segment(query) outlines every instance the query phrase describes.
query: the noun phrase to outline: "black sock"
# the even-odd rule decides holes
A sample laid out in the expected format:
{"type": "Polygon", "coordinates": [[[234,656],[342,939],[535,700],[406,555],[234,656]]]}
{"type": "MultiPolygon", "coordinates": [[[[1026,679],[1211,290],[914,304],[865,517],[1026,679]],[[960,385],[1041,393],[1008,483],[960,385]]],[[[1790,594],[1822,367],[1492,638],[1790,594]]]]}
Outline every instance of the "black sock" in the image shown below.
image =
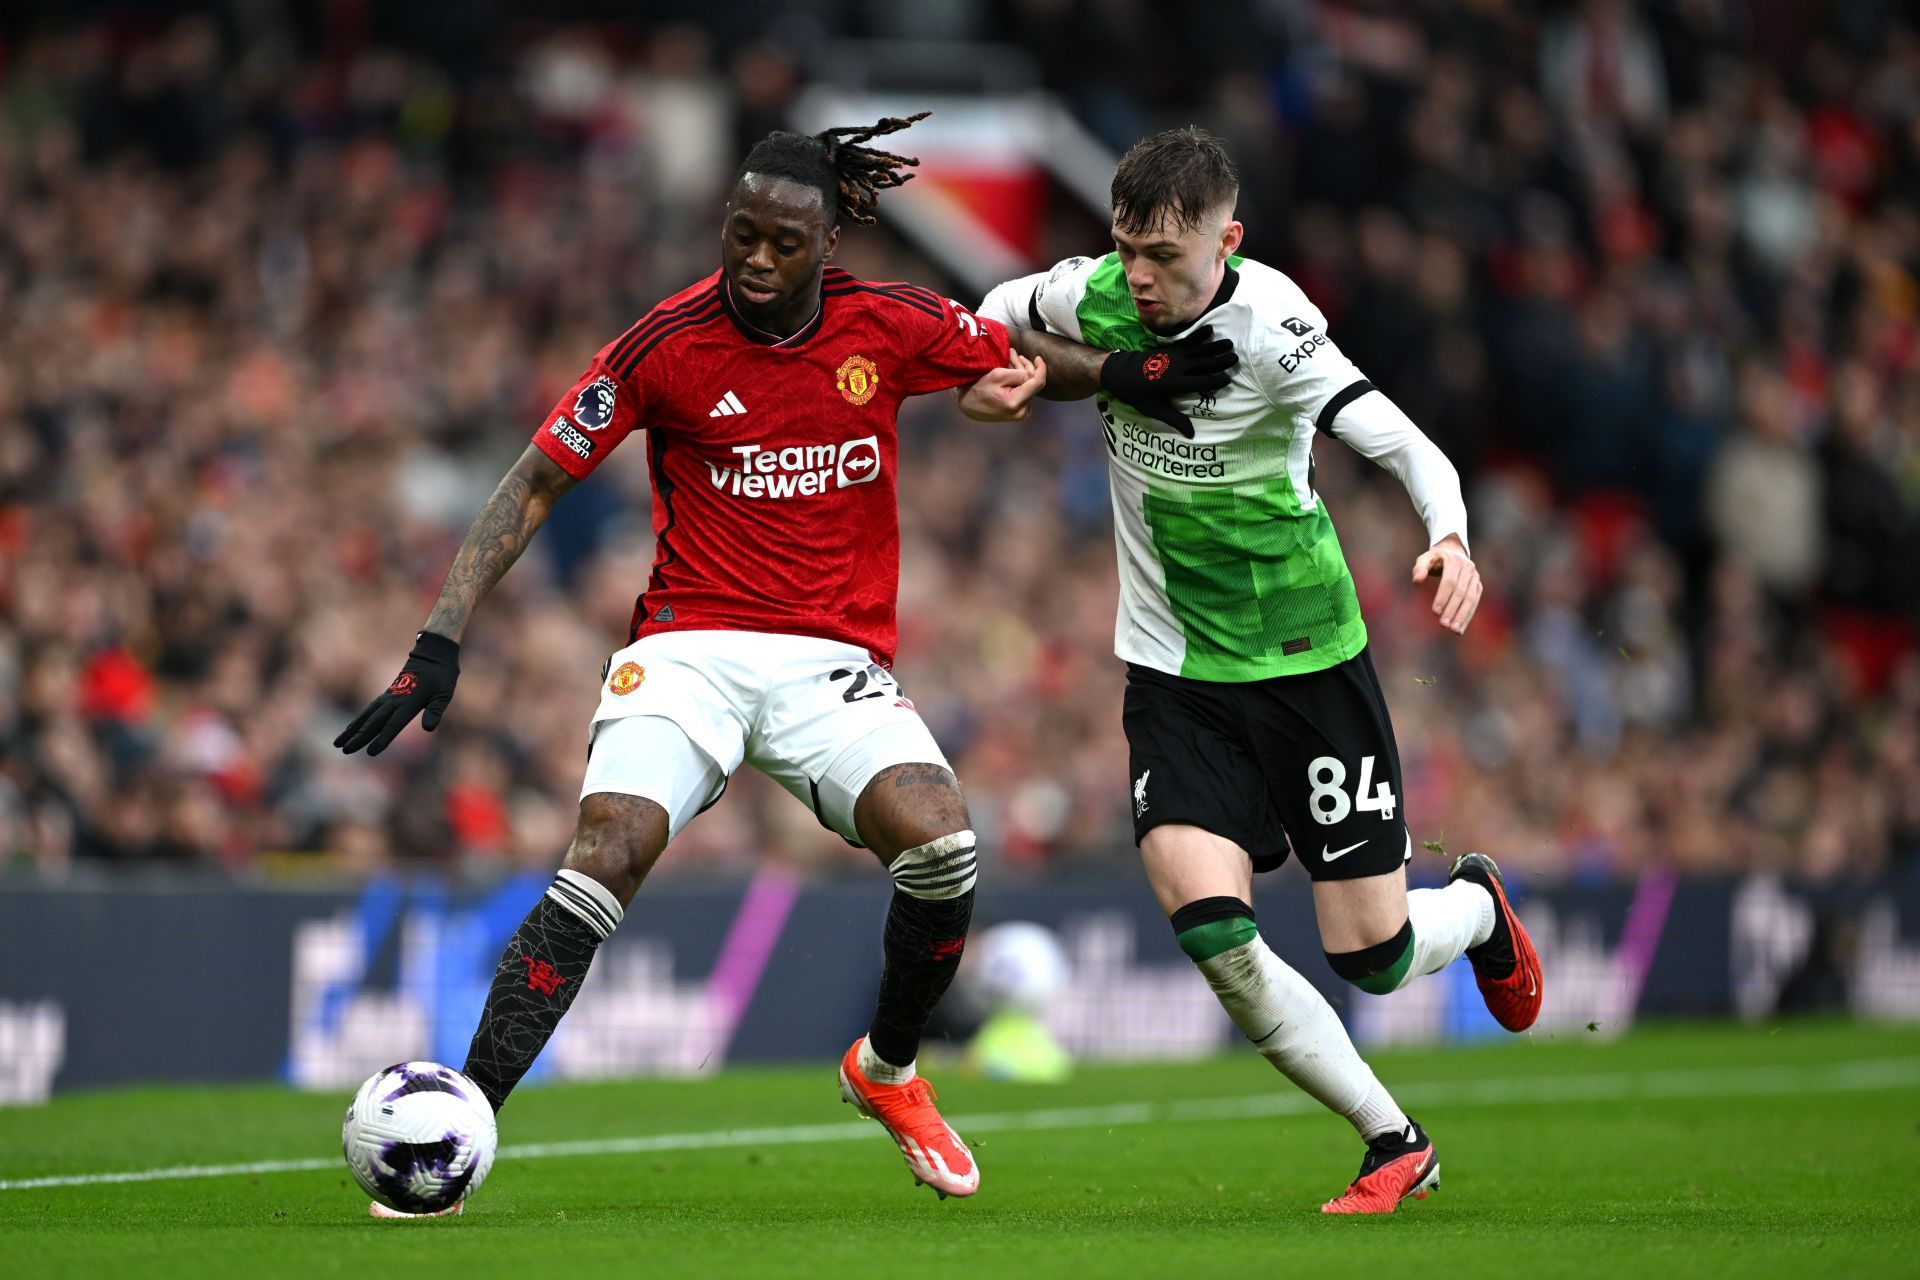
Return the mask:
{"type": "Polygon", "coordinates": [[[509,942],[494,977],[463,1071],[479,1086],[496,1111],[536,1059],[577,994],[598,945],[612,925],[605,919],[592,923],[580,913],[591,908],[561,904],[551,888],[532,908],[509,942]]]}
{"type": "Polygon", "coordinates": [[[932,900],[918,899],[897,888],[891,901],[884,932],[885,965],[875,1015],[868,1033],[868,1044],[879,1058],[898,1067],[914,1062],[922,1035],[933,1011],[953,980],[961,957],[973,909],[974,893],[971,888],[956,897],[932,900]]]}

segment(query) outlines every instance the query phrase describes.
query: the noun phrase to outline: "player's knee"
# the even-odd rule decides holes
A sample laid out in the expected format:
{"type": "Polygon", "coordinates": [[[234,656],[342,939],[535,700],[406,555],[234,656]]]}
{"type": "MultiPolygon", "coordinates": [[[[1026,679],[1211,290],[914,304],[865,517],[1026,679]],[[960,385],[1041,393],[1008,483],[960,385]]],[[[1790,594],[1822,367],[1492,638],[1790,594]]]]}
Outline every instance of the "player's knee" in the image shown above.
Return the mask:
{"type": "Polygon", "coordinates": [[[1242,947],[1259,937],[1252,906],[1238,897],[1220,896],[1200,899],[1187,903],[1172,913],[1170,920],[1178,944],[1195,964],[1203,966],[1217,957],[1242,947]]]}
{"type": "Polygon", "coordinates": [[[660,804],[642,797],[611,793],[596,793],[582,800],[578,824],[564,863],[566,868],[585,874],[609,889],[624,907],[631,899],[666,843],[667,816],[660,804]]]}
{"type": "Polygon", "coordinates": [[[956,831],[907,849],[888,864],[889,872],[899,892],[926,901],[939,901],[960,898],[974,890],[977,876],[976,839],[971,829],[956,831]]]}
{"type": "Polygon", "coordinates": [[[1325,952],[1326,959],[1336,975],[1364,991],[1374,994],[1387,994],[1404,986],[1412,974],[1412,962],[1414,954],[1414,935],[1410,919],[1390,938],[1383,942],[1355,951],[1339,953],[1325,952]]]}
{"type": "Polygon", "coordinates": [[[940,764],[925,762],[890,765],[872,776],[860,790],[852,811],[860,840],[889,865],[912,850],[944,836],[970,828],[971,822],[961,789],[951,770],[940,764]]]}

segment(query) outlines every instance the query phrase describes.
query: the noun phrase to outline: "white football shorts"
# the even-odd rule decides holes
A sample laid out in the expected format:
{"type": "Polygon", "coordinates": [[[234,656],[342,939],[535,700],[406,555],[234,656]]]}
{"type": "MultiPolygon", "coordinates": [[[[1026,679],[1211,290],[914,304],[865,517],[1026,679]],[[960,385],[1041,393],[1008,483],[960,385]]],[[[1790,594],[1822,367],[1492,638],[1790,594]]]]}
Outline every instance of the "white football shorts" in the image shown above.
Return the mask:
{"type": "Polygon", "coordinates": [[[859,846],[853,805],[874,776],[893,765],[919,762],[951,768],[926,726],[891,674],[857,646],[814,637],[731,631],[678,631],[647,636],[611,655],[590,732],[589,760],[580,796],[608,792],[641,796],[660,804],[669,816],[669,839],[722,794],[728,777],[744,762],[755,766],[812,809],[824,825],[859,846]]]}

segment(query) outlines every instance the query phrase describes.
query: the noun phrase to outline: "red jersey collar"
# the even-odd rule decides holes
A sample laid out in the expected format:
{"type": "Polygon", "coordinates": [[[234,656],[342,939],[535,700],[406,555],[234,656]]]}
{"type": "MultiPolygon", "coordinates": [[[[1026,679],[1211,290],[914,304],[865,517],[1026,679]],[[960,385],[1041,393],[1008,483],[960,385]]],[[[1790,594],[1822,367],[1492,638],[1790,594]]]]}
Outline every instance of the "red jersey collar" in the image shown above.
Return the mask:
{"type": "Polygon", "coordinates": [[[823,294],[812,318],[793,334],[781,337],[758,327],[744,317],[735,306],[726,272],[722,270],[716,275],[716,288],[725,313],[742,336],[755,343],[771,347],[796,347],[803,344],[818,332],[823,322],[825,299],[823,294]]]}

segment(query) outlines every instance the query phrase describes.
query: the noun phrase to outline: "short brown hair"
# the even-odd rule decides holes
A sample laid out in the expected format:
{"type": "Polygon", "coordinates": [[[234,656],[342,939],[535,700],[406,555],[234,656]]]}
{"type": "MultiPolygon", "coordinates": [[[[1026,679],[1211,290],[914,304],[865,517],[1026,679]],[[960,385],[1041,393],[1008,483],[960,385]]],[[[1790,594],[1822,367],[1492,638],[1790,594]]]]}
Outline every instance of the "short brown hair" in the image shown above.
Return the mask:
{"type": "Polygon", "coordinates": [[[1160,132],[1136,143],[1120,160],[1112,181],[1111,198],[1116,224],[1131,231],[1148,231],[1169,217],[1175,230],[1190,231],[1199,228],[1206,215],[1223,204],[1231,207],[1240,188],[1237,171],[1221,140],[1195,125],[1160,132]]]}

